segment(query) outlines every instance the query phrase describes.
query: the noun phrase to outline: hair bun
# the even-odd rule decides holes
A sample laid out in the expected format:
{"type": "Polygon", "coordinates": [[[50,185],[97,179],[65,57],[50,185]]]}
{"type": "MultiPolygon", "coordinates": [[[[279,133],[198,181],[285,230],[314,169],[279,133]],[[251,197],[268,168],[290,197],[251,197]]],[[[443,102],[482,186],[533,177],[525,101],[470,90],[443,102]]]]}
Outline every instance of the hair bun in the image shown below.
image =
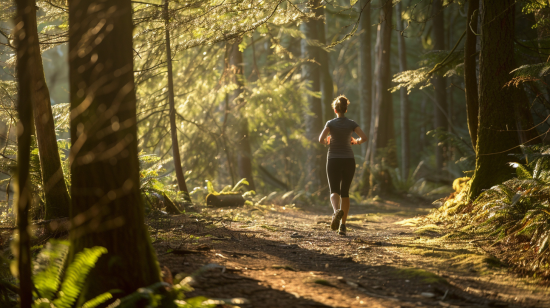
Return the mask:
{"type": "Polygon", "coordinates": [[[343,95],[340,95],[333,101],[332,105],[333,109],[334,109],[339,113],[345,113],[347,110],[347,108],[350,103],[348,99],[343,95]]]}

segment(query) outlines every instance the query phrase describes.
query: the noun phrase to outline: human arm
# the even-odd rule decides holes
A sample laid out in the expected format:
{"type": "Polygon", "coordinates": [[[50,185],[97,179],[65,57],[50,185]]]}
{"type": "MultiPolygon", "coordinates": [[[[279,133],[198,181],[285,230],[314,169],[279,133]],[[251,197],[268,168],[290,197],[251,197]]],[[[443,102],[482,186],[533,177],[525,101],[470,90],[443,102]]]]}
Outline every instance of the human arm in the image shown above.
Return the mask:
{"type": "Polygon", "coordinates": [[[319,137],[319,142],[326,145],[327,144],[328,144],[327,140],[326,140],[329,133],[330,133],[330,129],[329,127],[325,127],[322,132],[320,136],[319,137]]]}
{"type": "MultiPolygon", "coordinates": [[[[367,141],[368,139],[367,135],[363,132],[361,128],[359,126],[355,128],[354,131],[354,132],[361,138],[355,139],[355,143],[351,143],[354,144],[361,144],[367,141]]],[[[353,137],[352,140],[353,142],[353,137]]]]}

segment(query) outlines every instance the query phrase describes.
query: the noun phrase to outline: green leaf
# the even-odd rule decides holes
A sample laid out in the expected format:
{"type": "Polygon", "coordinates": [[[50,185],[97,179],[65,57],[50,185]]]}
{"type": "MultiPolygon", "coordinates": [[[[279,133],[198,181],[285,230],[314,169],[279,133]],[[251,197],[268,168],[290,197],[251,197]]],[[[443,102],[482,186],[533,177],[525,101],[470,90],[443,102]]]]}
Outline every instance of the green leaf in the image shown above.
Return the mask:
{"type": "Polygon", "coordinates": [[[84,248],[84,250],[76,254],[74,261],[68,266],[65,276],[65,280],[64,280],[59,293],[59,298],[54,301],[54,306],[58,308],[71,308],[82,291],[85,281],[90,271],[95,265],[100,256],[107,253],[107,248],[95,246],[91,248],[84,248]]]}
{"type": "Polygon", "coordinates": [[[86,302],[82,307],[83,308],[94,308],[112,298],[113,298],[112,294],[110,292],[106,292],[106,293],[101,294],[94,298],[86,302]]]}
{"type": "Polygon", "coordinates": [[[58,289],[60,284],[60,276],[69,247],[68,242],[62,241],[50,240],[45,246],[38,255],[34,263],[34,274],[32,279],[39,298],[44,299],[53,300],[54,296],[58,289]]]}
{"type": "Polygon", "coordinates": [[[214,188],[213,184],[210,181],[206,180],[208,193],[217,195],[218,193],[214,188]]]}
{"type": "Polygon", "coordinates": [[[520,164],[518,164],[516,168],[516,173],[518,178],[521,179],[531,179],[533,176],[531,172],[524,166],[520,164]]]}
{"type": "Polygon", "coordinates": [[[234,192],[239,190],[243,185],[247,185],[248,187],[249,183],[246,179],[247,178],[244,178],[242,179],[235,185],[231,191],[233,191],[234,192]]]}
{"type": "Polygon", "coordinates": [[[354,7],[353,6],[359,1],[357,0],[350,0],[350,6],[354,7]]]}

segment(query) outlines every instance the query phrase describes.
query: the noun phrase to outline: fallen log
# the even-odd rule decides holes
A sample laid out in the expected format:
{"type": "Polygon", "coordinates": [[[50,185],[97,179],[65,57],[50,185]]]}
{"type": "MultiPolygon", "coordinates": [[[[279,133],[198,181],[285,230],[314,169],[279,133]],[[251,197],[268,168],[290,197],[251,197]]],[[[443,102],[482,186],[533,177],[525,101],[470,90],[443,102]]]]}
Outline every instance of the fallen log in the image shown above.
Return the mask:
{"type": "Polygon", "coordinates": [[[165,194],[163,194],[163,200],[166,212],[170,214],[181,214],[182,212],[180,208],[165,194]]]}
{"type": "Polygon", "coordinates": [[[241,194],[235,193],[223,193],[221,194],[211,194],[207,195],[206,200],[207,205],[217,207],[221,207],[244,206],[245,201],[241,194]]]}

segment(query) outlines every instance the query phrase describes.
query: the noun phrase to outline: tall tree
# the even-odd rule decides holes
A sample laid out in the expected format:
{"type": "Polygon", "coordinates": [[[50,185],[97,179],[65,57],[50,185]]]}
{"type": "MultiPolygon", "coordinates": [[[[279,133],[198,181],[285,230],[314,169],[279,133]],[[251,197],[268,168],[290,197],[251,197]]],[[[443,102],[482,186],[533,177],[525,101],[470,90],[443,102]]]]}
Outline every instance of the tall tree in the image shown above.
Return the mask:
{"type": "Polygon", "coordinates": [[[476,34],[474,31],[478,32],[478,22],[477,13],[479,6],[479,0],[469,0],[468,7],[467,24],[465,44],[464,48],[465,52],[464,61],[464,69],[465,91],[466,101],[467,119],[468,127],[473,147],[476,148],[477,141],[479,104],[477,78],[476,57],[477,53],[476,48],[476,34]]]}
{"type": "Polygon", "coordinates": [[[69,61],[71,116],[71,138],[72,146],[70,155],[72,184],[71,189],[72,195],[71,218],[74,224],[70,234],[71,245],[68,261],[72,261],[76,253],[90,247],[99,246],[105,247],[109,252],[100,258],[88,277],[89,281],[84,287],[79,301],[88,300],[109,290],[118,289],[123,291],[116,296],[123,296],[142,287],[160,281],[159,269],[144,221],[144,210],[139,188],[139,167],[137,147],[136,114],[136,98],[134,86],[132,38],[132,9],[130,0],[114,0],[106,2],[101,0],[69,1],[69,61]]]}
{"type": "Polygon", "coordinates": [[[326,45],[326,15],[324,6],[318,5],[316,9],[317,25],[317,31],[319,43],[321,45],[318,50],[318,58],[320,73],[320,85],[322,97],[321,98],[321,102],[323,109],[325,122],[335,117],[335,115],[331,105],[334,98],[334,89],[333,80],[330,71],[329,53],[324,48],[326,45]]]}
{"type": "MultiPolygon", "coordinates": [[[[359,82],[360,112],[361,125],[367,135],[369,135],[372,107],[372,67],[371,44],[372,29],[371,20],[371,4],[372,0],[362,0],[358,3],[361,14],[359,24],[359,28],[360,34],[359,38],[360,42],[359,59],[359,74],[360,78],[359,82]]],[[[362,149],[362,154],[365,155],[366,153],[368,143],[364,143],[361,145],[362,149]]]]}
{"type": "MultiPolygon", "coordinates": [[[[447,114],[447,108],[446,79],[442,76],[435,75],[433,80],[434,90],[435,90],[434,123],[435,129],[440,128],[446,130],[448,129],[448,122],[446,118],[447,114]]],[[[444,14],[442,4],[443,0],[433,0],[433,26],[432,28],[434,45],[433,50],[445,50],[445,31],[444,14]]],[[[441,146],[436,146],[436,170],[440,171],[443,167],[444,163],[444,150],[441,146]]]]}
{"type": "MultiPolygon", "coordinates": [[[[34,94],[32,102],[36,138],[39,151],[39,156],[46,202],[45,207],[45,218],[49,219],[69,216],[70,196],[64,179],[60,156],[59,154],[51,106],[50,95],[48,87],[45,79],[41,54],[38,52],[33,54],[33,65],[31,73],[31,78],[33,78],[33,88],[34,94]]],[[[38,38],[37,21],[36,16],[36,4],[33,0],[34,4],[30,8],[34,11],[29,15],[32,29],[30,35],[34,38],[38,38]]],[[[33,50],[40,50],[38,39],[30,41],[33,46],[33,50]]]]}
{"type": "Polygon", "coordinates": [[[470,189],[469,196],[472,201],[484,190],[503,182],[512,177],[514,171],[506,164],[513,159],[508,154],[521,152],[518,147],[519,142],[517,133],[514,129],[516,125],[515,109],[515,95],[509,91],[517,91],[517,89],[503,88],[511,79],[510,73],[516,66],[514,55],[514,28],[515,24],[514,11],[514,0],[482,0],[483,6],[481,25],[482,30],[481,34],[480,71],[479,85],[480,89],[479,104],[479,125],[478,129],[476,166],[470,189]]]}
{"type": "MultiPolygon", "coordinates": [[[[306,138],[310,144],[307,147],[307,152],[308,158],[306,168],[306,177],[309,191],[316,192],[323,188],[323,184],[327,182],[325,171],[325,166],[326,156],[322,149],[317,141],[318,136],[323,128],[323,111],[321,99],[312,95],[307,95],[307,111],[305,116],[306,138]]],[[[320,69],[318,63],[318,47],[309,43],[318,40],[318,22],[314,19],[307,19],[301,23],[300,28],[305,37],[301,42],[301,48],[302,58],[306,60],[302,66],[302,75],[304,79],[310,83],[310,90],[316,92],[320,92],[320,69]]],[[[319,0],[312,0],[307,3],[305,11],[311,13],[319,4],[319,0]]]]}
{"type": "MultiPolygon", "coordinates": [[[[408,96],[405,88],[400,88],[400,98],[401,108],[400,112],[401,144],[401,156],[402,178],[406,180],[408,178],[409,170],[409,104],[408,96]]],[[[401,18],[402,10],[402,3],[398,2],[396,5],[396,22],[398,29],[402,31],[398,37],[398,43],[399,65],[400,71],[403,72],[407,70],[406,47],[404,37],[404,25],[401,18]]]]}
{"type": "Polygon", "coordinates": [[[164,0],[164,5],[163,10],[165,25],[165,35],[166,55],[168,86],[168,98],[170,110],[169,116],[170,120],[170,124],[173,156],[175,171],[179,190],[184,192],[186,198],[189,198],[188,190],[186,185],[185,178],[182,167],[180,152],[178,141],[176,119],[176,117],[173,77],[172,63],[171,46],[170,35],[169,8],[169,0],[164,0]]]}
{"type": "Polygon", "coordinates": [[[254,190],[256,189],[253,178],[252,167],[252,154],[250,144],[250,138],[248,120],[241,110],[244,106],[245,102],[242,96],[244,89],[244,70],[243,55],[239,48],[239,40],[230,46],[229,57],[230,72],[231,72],[234,80],[233,80],[237,87],[230,96],[230,100],[236,108],[237,126],[236,134],[237,154],[237,158],[238,174],[240,178],[246,178],[249,183],[249,189],[254,190]]]}
{"type": "Polygon", "coordinates": [[[28,231],[29,223],[28,212],[30,208],[32,198],[30,188],[29,166],[32,123],[32,102],[35,93],[33,89],[35,85],[32,76],[32,71],[35,65],[36,55],[40,56],[40,52],[32,42],[38,40],[35,23],[36,18],[35,11],[35,4],[33,0],[16,0],[15,29],[14,33],[17,59],[17,75],[19,86],[19,91],[17,108],[19,119],[17,127],[17,160],[16,181],[16,196],[15,203],[17,207],[17,224],[19,235],[18,244],[14,253],[16,257],[18,276],[20,285],[19,294],[21,308],[30,308],[32,304],[31,260],[30,247],[30,236],[28,231]]]}
{"type": "MultiPolygon", "coordinates": [[[[366,157],[372,167],[376,163],[383,161],[385,166],[397,167],[397,159],[395,151],[395,144],[391,144],[395,139],[392,96],[389,90],[391,83],[391,36],[393,31],[392,26],[392,1],[380,0],[381,10],[377,36],[376,61],[374,83],[374,96],[371,115],[370,140],[367,150],[366,157]]],[[[385,193],[392,188],[388,176],[387,171],[381,169],[382,176],[377,178],[385,178],[389,181],[383,180],[379,185],[381,193],[385,193]]],[[[373,189],[374,180],[374,176],[371,172],[369,189],[373,189]]]]}

